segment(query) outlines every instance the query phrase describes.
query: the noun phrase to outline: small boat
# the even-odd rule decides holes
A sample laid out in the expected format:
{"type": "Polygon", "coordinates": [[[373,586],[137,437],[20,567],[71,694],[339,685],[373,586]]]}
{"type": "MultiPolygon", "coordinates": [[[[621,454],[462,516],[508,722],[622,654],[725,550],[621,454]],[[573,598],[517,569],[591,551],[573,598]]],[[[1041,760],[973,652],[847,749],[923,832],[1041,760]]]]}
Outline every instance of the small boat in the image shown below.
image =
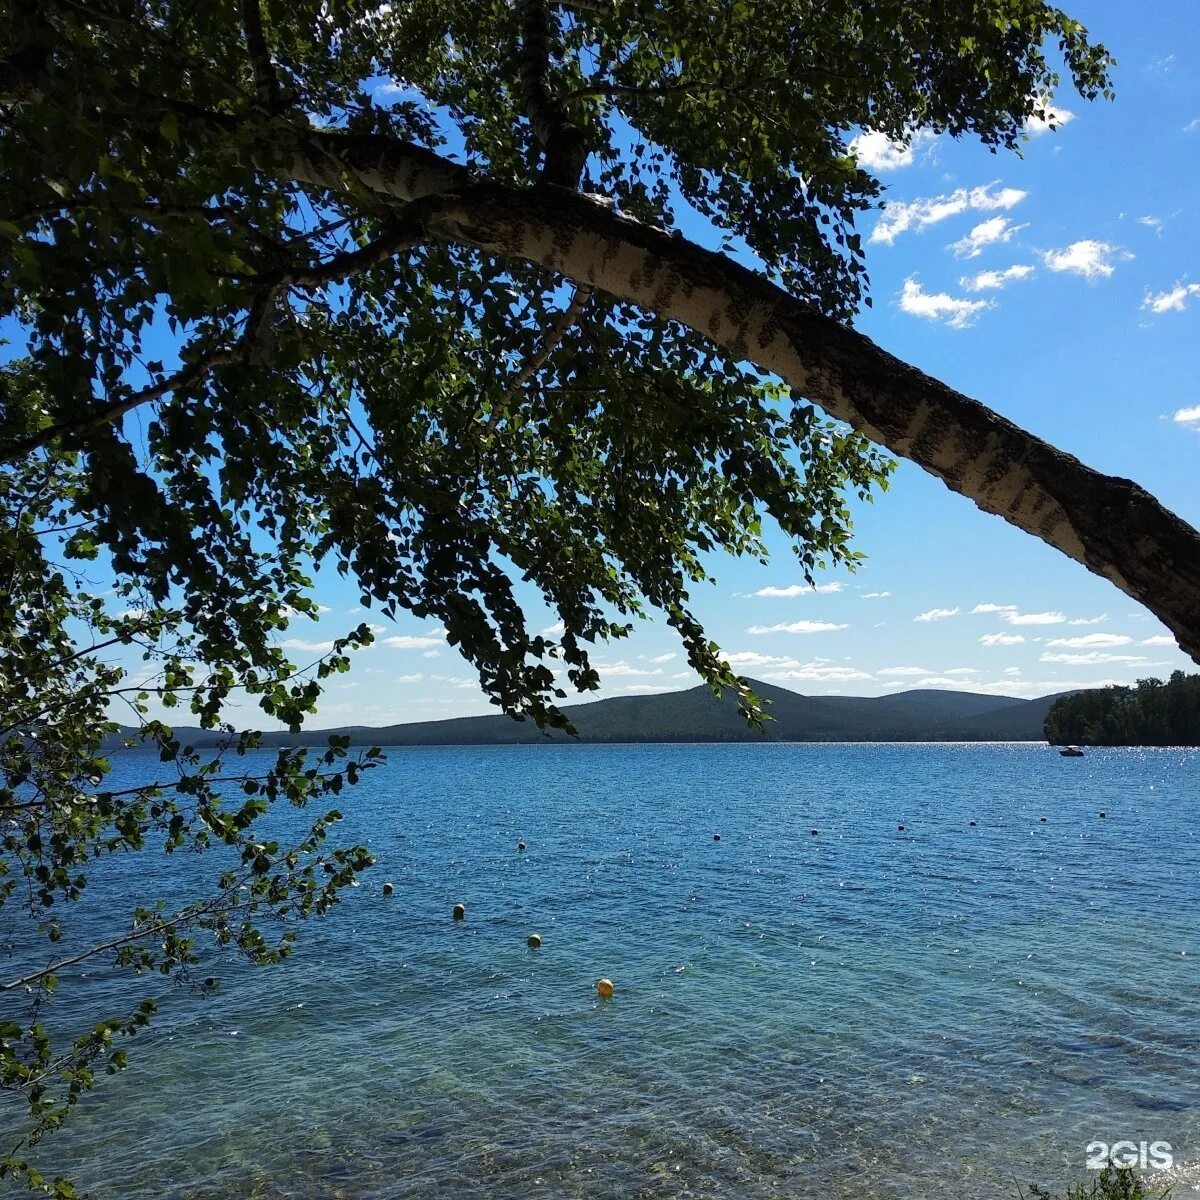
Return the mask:
{"type": "Polygon", "coordinates": [[[1077,746],[1069,746],[1061,748],[1059,752],[1062,757],[1084,757],[1084,751],[1077,746]]]}

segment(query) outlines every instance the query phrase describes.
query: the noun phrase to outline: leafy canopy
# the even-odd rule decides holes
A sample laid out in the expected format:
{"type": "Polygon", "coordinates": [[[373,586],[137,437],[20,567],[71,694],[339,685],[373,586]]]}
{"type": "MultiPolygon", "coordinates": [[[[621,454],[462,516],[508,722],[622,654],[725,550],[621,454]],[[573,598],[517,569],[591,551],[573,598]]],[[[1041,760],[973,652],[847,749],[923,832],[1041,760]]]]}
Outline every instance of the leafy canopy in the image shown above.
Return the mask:
{"type": "MultiPolygon", "coordinates": [[[[226,848],[209,891],[183,904],[138,902],[129,936],[73,948],[60,962],[98,954],[129,970],[180,974],[201,962],[200,931],[263,962],[287,951],[291,919],[325,911],[370,858],[365,848],[325,849],[329,812],[292,846],[259,835],[256,824],[276,797],[302,806],[338,789],[375,760],[337,744],[315,762],[287,752],[264,768],[244,734],[213,758],[196,754],[148,716],[155,701],[214,728],[234,693],[294,728],[314,709],[322,681],[373,635],[364,623],[315,664],[292,664],[278,643],[290,621],[313,615],[312,571],[329,562],[356,581],[366,607],[437,621],[505,712],[561,725],[555,700],[598,684],[587,650],[655,609],[680,633],[691,664],[714,688],[734,688],[752,718],[758,706],[691,612],[711,551],[762,557],[764,520],[784,530],[807,577],[820,565],[855,565],[847,498],[885,486],[890,463],[865,441],[689,328],[541,269],[429,234],[440,197],[390,205],[347,172],[335,188],[302,182],[296,151],[316,129],[395,140],[473,167],[483,179],[528,189],[582,188],[629,216],[671,230],[697,214],[720,243],[821,312],[848,323],[869,295],[857,220],[881,192],[848,148],[863,128],[903,141],[922,128],[1013,149],[1059,83],[1058,62],[1085,97],[1108,92],[1110,59],[1077,22],[1039,0],[953,2],[545,0],[43,0],[0,8],[0,317],[12,354],[0,377],[0,768],[0,901],[28,922],[9,948],[30,967],[3,994],[28,996],[34,1020],[0,1024],[2,1082],[30,1098],[35,1139],[91,1084],[94,1064],[121,1065],[113,1038],[137,1031],[148,1009],[55,1037],[36,1019],[57,978],[43,943],[71,940],[67,912],[85,896],[89,861],[141,849],[226,848]],[[163,778],[125,792],[107,787],[106,739],[123,711],[161,753],[163,778]],[[520,589],[536,591],[562,620],[556,638],[528,629],[520,589]],[[282,941],[264,937],[257,922],[267,914],[286,922],[282,941]],[[89,570],[112,571],[115,596],[90,583],[89,570]]],[[[17,1156],[0,1167],[68,1194],[17,1156]]]]}

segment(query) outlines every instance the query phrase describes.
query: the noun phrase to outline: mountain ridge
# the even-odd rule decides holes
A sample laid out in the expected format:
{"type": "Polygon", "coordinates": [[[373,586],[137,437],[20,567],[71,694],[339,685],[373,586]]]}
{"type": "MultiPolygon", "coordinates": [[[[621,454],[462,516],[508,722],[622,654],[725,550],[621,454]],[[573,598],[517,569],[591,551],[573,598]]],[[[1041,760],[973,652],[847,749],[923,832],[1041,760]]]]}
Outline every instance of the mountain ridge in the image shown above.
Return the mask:
{"type": "MultiPolygon", "coordinates": [[[[386,746],[511,745],[574,742],[592,743],[914,741],[1045,741],[1043,725],[1047,711],[1062,693],[1027,700],[958,690],[914,689],[879,697],[809,696],[760,681],[749,681],[772,717],[762,732],[748,728],[729,696],[716,697],[703,685],[675,692],[616,697],[564,706],[563,711],[575,726],[579,736],[540,731],[533,724],[496,713],[376,727],[357,725],[262,734],[264,746],[320,744],[332,735],[349,736],[353,744],[386,746]]],[[[221,737],[208,731],[179,728],[175,736],[196,746],[212,745],[221,737]]]]}

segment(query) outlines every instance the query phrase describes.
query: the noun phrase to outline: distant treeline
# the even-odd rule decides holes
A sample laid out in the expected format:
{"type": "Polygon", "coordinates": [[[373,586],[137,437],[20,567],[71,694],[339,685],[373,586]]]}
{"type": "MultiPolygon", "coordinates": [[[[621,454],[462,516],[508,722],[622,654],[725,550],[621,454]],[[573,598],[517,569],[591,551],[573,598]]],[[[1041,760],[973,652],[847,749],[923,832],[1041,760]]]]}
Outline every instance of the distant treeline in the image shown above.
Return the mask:
{"type": "Polygon", "coordinates": [[[1135,745],[1200,745],[1200,676],[1177,671],[1166,681],[1151,678],[1138,681],[1134,687],[1116,686],[1079,692],[1058,698],[1047,714],[1044,728],[1047,740],[1054,745],[1082,744],[1108,746],[1135,745]]]}

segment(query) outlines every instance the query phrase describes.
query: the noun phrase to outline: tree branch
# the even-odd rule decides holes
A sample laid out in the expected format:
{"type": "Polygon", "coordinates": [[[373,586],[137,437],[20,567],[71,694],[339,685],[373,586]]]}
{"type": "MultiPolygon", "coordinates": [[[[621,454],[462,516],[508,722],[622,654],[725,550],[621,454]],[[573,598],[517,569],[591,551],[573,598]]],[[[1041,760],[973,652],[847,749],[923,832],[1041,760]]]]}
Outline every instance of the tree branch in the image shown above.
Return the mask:
{"type": "Polygon", "coordinates": [[[261,9],[258,0],[241,0],[242,25],[247,48],[253,67],[256,91],[259,101],[267,111],[273,114],[280,112],[283,107],[283,101],[278,79],[263,29],[261,9]]]}
{"type": "Polygon", "coordinates": [[[1185,651],[1200,662],[1200,535],[1133,481],[1103,475],[982,405],[891,355],[854,329],[841,324],[730,258],[614,212],[604,201],[558,189],[524,189],[491,183],[423,148],[383,135],[313,131],[309,152],[296,156],[292,179],[336,193],[345,189],[347,176],[379,197],[401,202],[436,194],[447,196],[446,205],[431,222],[431,231],[450,241],[537,264],[673,320],[711,339],[736,360],[748,359],[878,443],[921,466],[985,510],[1044,541],[1115,584],[1165,622],[1185,651]]]}
{"type": "Polygon", "coordinates": [[[587,152],[583,133],[571,120],[563,102],[555,93],[550,76],[551,49],[558,37],[558,23],[543,0],[521,0],[520,11],[522,33],[520,73],[524,111],[529,118],[536,137],[543,150],[542,177],[546,182],[573,189],[577,188],[586,160],[587,152]]]}
{"type": "Polygon", "coordinates": [[[592,288],[584,286],[577,286],[568,305],[559,316],[549,330],[541,347],[516,374],[492,410],[485,430],[492,433],[503,417],[511,399],[524,385],[538,373],[579,318],[592,294],[592,288]]]}

